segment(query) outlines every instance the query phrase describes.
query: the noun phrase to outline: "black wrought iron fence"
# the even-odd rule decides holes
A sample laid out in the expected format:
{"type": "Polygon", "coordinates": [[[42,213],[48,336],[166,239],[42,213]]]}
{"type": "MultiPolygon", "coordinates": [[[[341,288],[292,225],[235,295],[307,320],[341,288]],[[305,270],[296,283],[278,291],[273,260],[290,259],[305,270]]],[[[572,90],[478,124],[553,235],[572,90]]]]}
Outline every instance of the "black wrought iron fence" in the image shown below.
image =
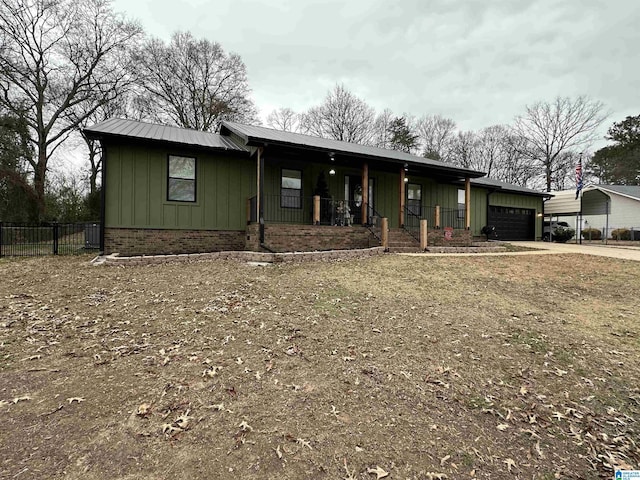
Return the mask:
{"type": "Polygon", "coordinates": [[[440,227],[450,227],[456,229],[465,229],[465,225],[464,210],[456,208],[444,208],[440,207],[440,227]]]}
{"type": "Polygon", "coordinates": [[[99,222],[81,223],[46,223],[40,224],[0,222],[0,257],[9,256],[33,256],[78,254],[100,249],[100,226],[99,222]]]}

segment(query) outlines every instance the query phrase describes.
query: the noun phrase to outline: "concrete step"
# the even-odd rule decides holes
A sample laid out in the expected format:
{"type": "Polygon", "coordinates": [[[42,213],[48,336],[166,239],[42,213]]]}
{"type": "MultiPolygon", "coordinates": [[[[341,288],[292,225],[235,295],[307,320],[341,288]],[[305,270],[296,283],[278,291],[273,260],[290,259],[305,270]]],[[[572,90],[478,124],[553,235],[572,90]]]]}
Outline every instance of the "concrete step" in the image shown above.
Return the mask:
{"type": "Polygon", "coordinates": [[[389,246],[389,252],[392,253],[418,253],[422,251],[416,246],[411,246],[395,247],[389,246]]]}

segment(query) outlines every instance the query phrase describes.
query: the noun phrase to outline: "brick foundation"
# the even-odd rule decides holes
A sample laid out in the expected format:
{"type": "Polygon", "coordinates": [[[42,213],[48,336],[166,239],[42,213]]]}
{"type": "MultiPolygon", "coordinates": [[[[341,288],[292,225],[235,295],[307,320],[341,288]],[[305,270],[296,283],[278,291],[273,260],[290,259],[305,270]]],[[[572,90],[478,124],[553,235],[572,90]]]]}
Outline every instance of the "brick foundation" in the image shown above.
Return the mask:
{"type": "MultiPolygon", "coordinates": [[[[358,226],[346,227],[282,224],[265,224],[265,247],[274,252],[303,252],[337,250],[364,249],[379,246],[379,242],[366,227],[358,226]]],[[[260,251],[259,238],[259,227],[256,223],[247,227],[247,233],[245,239],[246,250],[260,251]]]]}
{"type": "Polygon", "coordinates": [[[180,230],[153,229],[105,228],[105,254],[110,254],[116,252],[127,256],[146,255],[199,253],[221,251],[243,250],[245,246],[245,231],[180,230]]]}
{"type": "Polygon", "coordinates": [[[445,235],[445,229],[428,229],[428,245],[431,246],[457,247],[466,246],[471,246],[473,240],[473,236],[471,230],[461,229],[453,229],[451,239],[447,239],[445,235]]]}

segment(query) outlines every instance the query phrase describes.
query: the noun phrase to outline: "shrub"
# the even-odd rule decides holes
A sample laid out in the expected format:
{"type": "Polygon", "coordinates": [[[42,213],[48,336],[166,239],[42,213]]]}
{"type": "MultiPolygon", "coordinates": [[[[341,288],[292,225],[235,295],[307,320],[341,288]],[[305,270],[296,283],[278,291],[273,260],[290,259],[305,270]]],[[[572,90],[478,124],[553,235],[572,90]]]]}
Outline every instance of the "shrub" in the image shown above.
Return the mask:
{"type": "Polygon", "coordinates": [[[554,229],[553,236],[553,240],[558,243],[565,243],[569,240],[575,236],[575,230],[571,228],[563,227],[559,226],[554,229]]]}
{"type": "Polygon", "coordinates": [[[597,240],[601,240],[602,238],[602,233],[599,229],[593,228],[586,228],[581,231],[581,232],[583,239],[597,240]]]}
{"type": "Polygon", "coordinates": [[[611,235],[614,240],[631,240],[631,233],[629,229],[623,228],[612,230],[611,235]]]}

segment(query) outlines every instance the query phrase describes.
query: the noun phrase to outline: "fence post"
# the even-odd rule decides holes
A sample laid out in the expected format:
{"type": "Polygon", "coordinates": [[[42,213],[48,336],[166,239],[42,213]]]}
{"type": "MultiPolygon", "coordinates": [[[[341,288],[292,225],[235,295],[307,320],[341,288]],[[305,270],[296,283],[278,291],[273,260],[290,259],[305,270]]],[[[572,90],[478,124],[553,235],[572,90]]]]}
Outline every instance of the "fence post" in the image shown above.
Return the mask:
{"type": "Polygon", "coordinates": [[[421,251],[425,251],[427,250],[428,240],[428,233],[427,220],[425,219],[421,219],[420,222],[420,249],[421,251]]]}
{"type": "Polygon", "coordinates": [[[382,219],[381,217],[381,241],[384,251],[388,251],[389,250],[388,241],[388,219],[387,217],[383,217],[382,219]]]}
{"type": "Polygon", "coordinates": [[[3,222],[0,222],[0,258],[2,258],[3,254],[3,222]]]}
{"type": "Polygon", "coordinates": [[[59,233],[58,228],[58,224],[56,221],[53,225],[53,254],[56,255],[58,254],[58,235],[59,233]]]}
{"type": "Polygon", "coordinates": [[[441,206],[437,205],[435,207],[435,228],[438,229],[441,227],[440,211],[440,207],[441,206]]]}
{"type": "Polygon", "coordinates": [[[320,223],[320,196],[318,195],[314,195],[313,198],[313,225],[319,225],[320,223]]]}

